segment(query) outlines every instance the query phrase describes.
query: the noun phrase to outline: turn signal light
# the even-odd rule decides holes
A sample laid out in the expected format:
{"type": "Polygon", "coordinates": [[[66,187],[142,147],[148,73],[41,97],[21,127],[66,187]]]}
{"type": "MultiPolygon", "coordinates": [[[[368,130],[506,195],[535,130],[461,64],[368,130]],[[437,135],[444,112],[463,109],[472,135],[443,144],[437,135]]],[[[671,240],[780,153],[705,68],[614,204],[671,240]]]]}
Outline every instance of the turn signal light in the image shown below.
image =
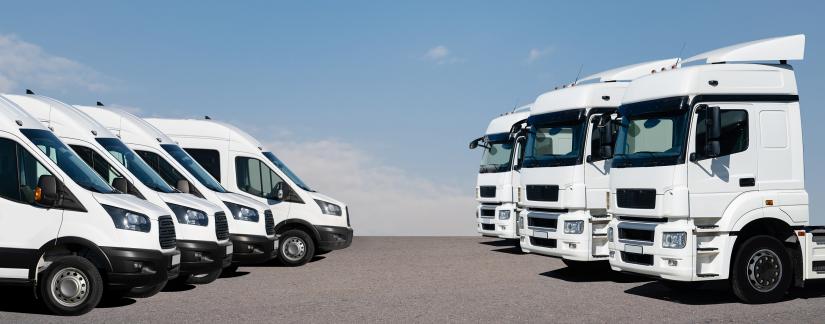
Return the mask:
{"type": "Polygon", "coordinates": [[[768,206],[773,206],[774,204],[774,200],[770,199],[766,200],[765,201],[765,205],[768,206]]]}
{"type": "Polygon", "coordinates": [[[34,198],[35,202],[40,202],[42,199],[42,190],[40,187],[36,187],[34,191],[34,198]]]}

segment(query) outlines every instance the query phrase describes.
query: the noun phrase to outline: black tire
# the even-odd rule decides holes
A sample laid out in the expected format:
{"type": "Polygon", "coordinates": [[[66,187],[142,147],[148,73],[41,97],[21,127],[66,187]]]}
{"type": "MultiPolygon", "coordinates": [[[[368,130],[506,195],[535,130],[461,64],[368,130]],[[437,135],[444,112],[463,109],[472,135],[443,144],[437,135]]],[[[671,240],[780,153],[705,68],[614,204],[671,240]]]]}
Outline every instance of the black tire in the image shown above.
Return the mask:
{"type": "Polygon", "coordinates": [[[732,289],[735,295],[745,303],[756,304],[776,302],[782,300],[792,283],[793,269],[790,256],[781,242],[772,236],[761,235],[747,239],[736,254],[730,275],[732,289]]]}
{"type": "Polygon", "coordinates": [[[658,282],[672,291],[686,291],[697,290],[704,286],[704,282],[696,282],[680,281],[666,280],[662,280],[658,282]]]}
{"type": "Polygon", "coordinates": [[[48,268],[41,273],[38,291],[45,306],[52,312],[59,315],[68,315],[72,316],[85,314],[95,308],[101,300],[104,289],[103,280],[97,268],[87,259],[77,256],[65,256],[54,260],[48,268]],[[68,292],[72,295],[67,297],[68,292]]]}
{"type": "Polygon", "coordinates": [[[314,243],[310,236],[304,231],[296,229],[291,229],[281,234],[278,249],[278,259],[281,264],[288,266],[300,266],[305,264],[311,260],[315,254],[315,250],[314,243]]]}
{"type": "Polygon", "coordinates": [[[223,267],[222,274],[230,275],[228,274],[234,274],[239,269],[240,265],[240,263],[234,262],[228,266],[224,268],[223,267]]]}
{"type": "Polygon", "coordinates": [[[213,271],[205,274],[195,275],[189,275],[185,282],[189,284],[201,285],[206,284],[213,282],[219,278],[221,274],[223,269],[219,267],[219,269],[213,271]]]}
{"type": "Polygon", "coordinates": [[[155,285],[135,287],[130,290],[126,295],[126,297],[141,298],[147,298],[155,295],[162,291],[168,282],[166,281],[155,285]]]}

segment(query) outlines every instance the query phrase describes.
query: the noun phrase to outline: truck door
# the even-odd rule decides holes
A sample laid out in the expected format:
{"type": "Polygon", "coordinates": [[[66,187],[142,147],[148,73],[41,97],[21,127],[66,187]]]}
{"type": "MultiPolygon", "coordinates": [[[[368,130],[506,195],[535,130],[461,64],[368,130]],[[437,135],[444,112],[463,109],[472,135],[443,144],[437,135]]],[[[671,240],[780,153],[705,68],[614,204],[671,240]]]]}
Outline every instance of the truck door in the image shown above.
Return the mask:
{"type": "Polygon", "coordinates": [[[30,269],[34,269],[39,258],[38,251],[43,245],[57,237],[62,220],[62,210],[54,208],[50,209],[37,206],[34,201],[34,194],[38,179],[43,175],[53,175],[50,171],[37,161],[35,157],[15,141],[0,134],[0,192],[0,278],[19,279],[29,279],[30,269]]]}
{"type": "Polygon", "coordinates": [[[757,166],[757,145],[751,145],[751,136],[758,133],[758,123],[753,120],[757,115],[751,104],[729,103],[725,104],[707,103],[707,106],[720,108],[721,133],[719,154],[716,158],[707,156],[704,148],[706,144],[707,113],[701,109],[694,109],[692,117],[692,130],[687,151],[689,158],[687,162],[689,191],[690,189],[689,205],[691,217],[720,217],[728,206],[740,193],[757,190],[756,184],[757,166]]]}

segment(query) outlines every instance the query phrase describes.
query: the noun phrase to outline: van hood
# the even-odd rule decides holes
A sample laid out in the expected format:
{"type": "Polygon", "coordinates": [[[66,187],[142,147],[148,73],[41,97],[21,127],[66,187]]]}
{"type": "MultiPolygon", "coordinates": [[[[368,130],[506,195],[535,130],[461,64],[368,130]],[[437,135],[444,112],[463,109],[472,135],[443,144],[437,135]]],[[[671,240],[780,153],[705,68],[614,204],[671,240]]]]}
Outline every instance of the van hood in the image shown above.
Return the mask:
{"type": "Polygon", "coordinates": [[[232,203],[248,207],[257,210],[260,215],[264,215],[265,211],[269,210],[269,206],[261,202],[251,198],[235,193],[229,192],[225,193],[215,192],[219,199],[223,201],[232,203]]]}
{"type": "Polygon", "coordinates": [[[149,202],[128,194],[111,194],[93,193],[93,196],[97,202],[103,205],[108,205],[113,207],[125,209],[145,215],[152,220],[156,220],[161,216],[171,216],[167,210],[149,202]]]}
{"type": "Polygon", "coordinates": [[[223,210],[222,208],[204,199],[201,199],[193,195],[185,193],[159,193],[161,199],[165,202],[203,211],[211,216],[218,212],[223,210]]]}
{"type": "Polygon", "coordinates": [[[318,192],[306,192],[314,199],[316,199],[324,201],[335,204],[339,206],[343,209],[347,208],[346,207],[346,204],[333,198],[318,192]]]}

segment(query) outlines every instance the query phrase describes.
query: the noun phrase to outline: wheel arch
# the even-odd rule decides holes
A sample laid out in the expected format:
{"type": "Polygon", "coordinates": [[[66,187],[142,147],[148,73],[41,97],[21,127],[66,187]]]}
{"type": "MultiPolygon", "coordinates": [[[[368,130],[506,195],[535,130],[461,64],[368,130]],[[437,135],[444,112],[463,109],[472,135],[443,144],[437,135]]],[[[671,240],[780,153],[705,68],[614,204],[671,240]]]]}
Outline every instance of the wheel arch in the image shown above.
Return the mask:
{"type": "Polygon", "coordinates": [[[313,241],[313,244],[317,247],[319,243],[320,239],[320,234],[316,228],[310,223],[305,220],[301,219],[288,219],[278,223],[275,227],[275,233],[280,234],[288,230],[293,229],[299,229],[304,231],[308,233],[313,241]]]}
{"type": "Polygon", "coordinates": [[[68,255],[76,255],[81,256],[87,259],[99,269],[102,269],[108,272],[113,270],[110,260],[98,245],[86,239],[79,237],[61,237],[50,241],[43,245],[38,251],[37,264],[30,269],[29,280],[36,280],[39,268],[42,263],[52,257],[68,255]]]}
{"type": "MultiPolygon", "coordinates": [[[[777,213],[771,213],[772,215],[766,215],[757,213],[763,217],[744,217],[737,222],[737,231],[733,232],[736,236],[731,253],[731,263],[735,260],[738,253],[745,241],[755,236],[764,235],[770,236],[782,243],[790,257],[793,268],[794,280],[797,286],[802,284],[804,267],[801,245],[796,233],[796,228],[790,220],[790,217],[776,217],[777,213]]],[[[735,267],[730,266],[730,272],[735,267]]]]}

